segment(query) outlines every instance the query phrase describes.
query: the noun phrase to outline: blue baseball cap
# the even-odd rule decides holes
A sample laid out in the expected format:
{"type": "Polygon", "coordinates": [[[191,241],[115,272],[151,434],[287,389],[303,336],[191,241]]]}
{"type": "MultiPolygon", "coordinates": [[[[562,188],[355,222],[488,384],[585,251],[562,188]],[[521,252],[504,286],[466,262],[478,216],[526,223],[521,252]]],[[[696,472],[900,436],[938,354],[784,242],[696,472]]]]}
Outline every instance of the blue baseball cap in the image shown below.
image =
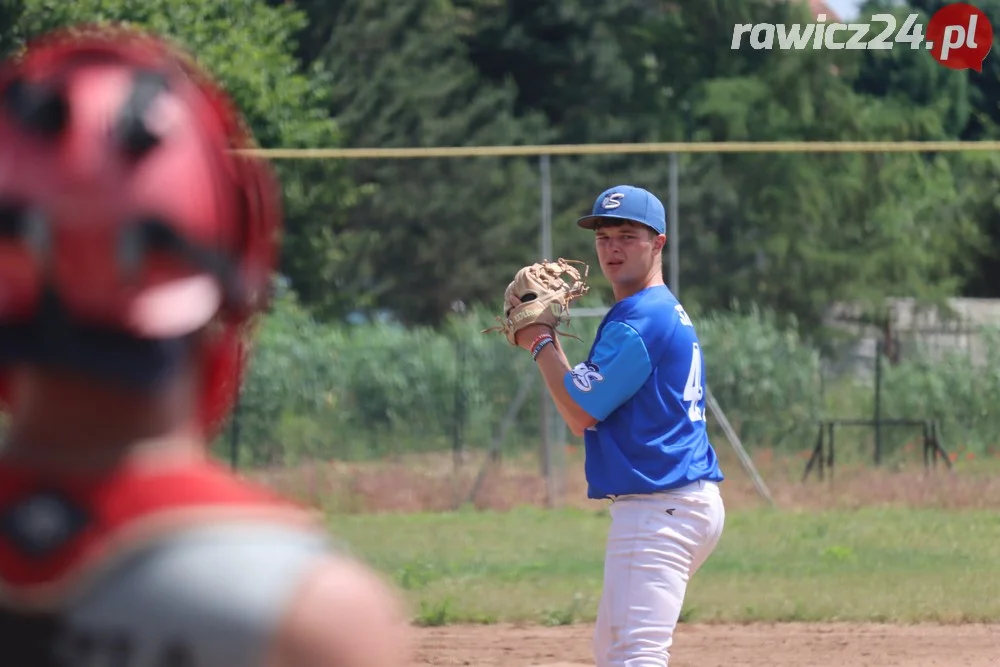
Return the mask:
{"type": "Polygon", "coordinates": [[[628,185],[618,185],[604,191],[596,198],[591,215],[580,218],[576,223],[581,227],[587,229],[595,229],[596,225],[601,219],[610,218],[628,220],[643,224],[651,228],[659,234],[666,234],[666,219],[664,206],[657,197],[645,189],[628,185]]]}

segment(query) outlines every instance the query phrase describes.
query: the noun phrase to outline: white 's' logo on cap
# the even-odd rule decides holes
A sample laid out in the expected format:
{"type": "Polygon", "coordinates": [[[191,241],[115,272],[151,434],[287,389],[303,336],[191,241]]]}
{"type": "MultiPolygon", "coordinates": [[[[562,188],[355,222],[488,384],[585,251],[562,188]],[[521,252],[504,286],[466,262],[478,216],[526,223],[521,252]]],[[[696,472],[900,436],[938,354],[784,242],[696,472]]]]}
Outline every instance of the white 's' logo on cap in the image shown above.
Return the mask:
{"type": "Polygon", "coordinates": [[[622,193],[613,193],[606,196],[601,203],[601,207],[605,210],[612,210],[621,206],[621,202],[625,195],[622,193]]]}

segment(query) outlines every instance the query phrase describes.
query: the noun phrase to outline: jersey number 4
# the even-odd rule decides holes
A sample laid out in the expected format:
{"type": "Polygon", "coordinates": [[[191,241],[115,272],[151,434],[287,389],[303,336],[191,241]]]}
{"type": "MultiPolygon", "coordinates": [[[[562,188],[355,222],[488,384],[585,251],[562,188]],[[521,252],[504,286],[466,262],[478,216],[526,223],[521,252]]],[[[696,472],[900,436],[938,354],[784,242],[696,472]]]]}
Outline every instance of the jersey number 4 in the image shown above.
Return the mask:
{"type": "Polygon", "coordinates": [[[683,400],[690,403],[688,410],[688,415],[691,421],[696,422],[705,420],[704,410],[700,405],[704,395],[702,384],[702,374],[703,362],[699,344],[692,342],[692,353],[691,364],[683,395],[683,400]]]}

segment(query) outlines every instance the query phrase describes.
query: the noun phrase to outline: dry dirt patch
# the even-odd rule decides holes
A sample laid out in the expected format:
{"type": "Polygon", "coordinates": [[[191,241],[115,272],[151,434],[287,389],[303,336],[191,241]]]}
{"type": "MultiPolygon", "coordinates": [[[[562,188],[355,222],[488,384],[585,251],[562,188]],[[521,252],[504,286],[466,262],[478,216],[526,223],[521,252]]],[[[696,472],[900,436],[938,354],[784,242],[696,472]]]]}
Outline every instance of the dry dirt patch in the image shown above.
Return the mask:
{"type": "MultiPolygon", "coordinates": [[[[481,454],[471,455],[458,467],[449,454],[429,454],[363,463],[316,461],[297,466],[251,471],[246,474],[304,502],[338,512],[377,512],[448,511],[464,505],[501,512],[522,505],[545,506],[547,487],[534,458],[509,459],[490,465],[481,454]]],[[[927,470],[918,464],[904,468],[838,467],[833,479],[800,481],[804,460],[797,457],[780,458],[759,453],[757,465],[779,509],[815,510],[886,505],[948,509],[1000,509],[1000,474],[989,474],[972,466],[952,472],[943,467],[927,470]]],[[[720,451],[727,477],[721,488],[729,511],[765,506],[748,475],[725,449],[720,451]]],[[[582,456],[569,455],[558,493],[558,504],[593,508],[600,504],[587,499],[582,456]]]]}
{"type": "MultiPolygon", "coordinates": [[[[708,625],[686,624],[679,627],[670,667],[991,667],[1000,663],[1000,626],[980,625],[939,626],[919,625],[908,626],[865,624],[786,624],[760,625],[708,625]]],[[[416,629],[415,666],[462,667],[584,667],[593,663],[590,653],[590,625],[547,627],[508,625],[482,625],[416,629]]]]}

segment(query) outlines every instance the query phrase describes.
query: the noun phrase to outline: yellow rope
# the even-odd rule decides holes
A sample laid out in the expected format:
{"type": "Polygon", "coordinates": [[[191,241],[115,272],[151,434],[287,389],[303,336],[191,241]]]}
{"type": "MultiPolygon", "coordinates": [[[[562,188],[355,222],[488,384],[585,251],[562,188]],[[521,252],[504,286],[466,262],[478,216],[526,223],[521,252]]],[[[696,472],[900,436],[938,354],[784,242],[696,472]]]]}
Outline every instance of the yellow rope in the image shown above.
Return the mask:
{"type": "Polygon", "coordinates": [[[388,159],[458,157],[505,157],[557,155],[692,153],[887,153],[993,151],[1000,150],[1000,142],[987,141],[887,142],[708,142],[589,144],[404,148],[318,148],[310,149],[264,148],[240,150],[235,152],[271,159],[359,159],[384,158],[388,159]]]}

